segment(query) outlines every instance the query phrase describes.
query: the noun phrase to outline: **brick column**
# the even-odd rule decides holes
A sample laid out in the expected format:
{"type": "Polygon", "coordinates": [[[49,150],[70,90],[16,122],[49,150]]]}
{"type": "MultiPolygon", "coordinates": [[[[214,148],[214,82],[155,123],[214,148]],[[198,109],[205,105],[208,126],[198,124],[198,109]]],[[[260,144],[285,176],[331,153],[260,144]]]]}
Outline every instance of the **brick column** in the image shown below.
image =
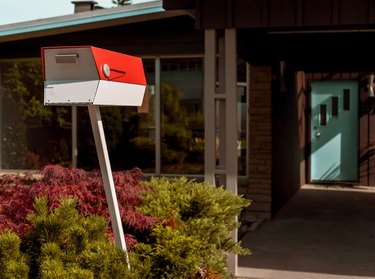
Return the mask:
{"type": "Polygon", "coordinates": [[[250,71],[250,85],[249,108],[249,131],[250,135],[249,144],[249,179],[246,193],[247,197],[253,201],[246,214],[259,218],[266,219],[271,219],[271,204],[272,196],[271,187],[272,165],[272,116],[271,93],[272,71],[271,67],[255,67],[251,66],[250,71]]]}

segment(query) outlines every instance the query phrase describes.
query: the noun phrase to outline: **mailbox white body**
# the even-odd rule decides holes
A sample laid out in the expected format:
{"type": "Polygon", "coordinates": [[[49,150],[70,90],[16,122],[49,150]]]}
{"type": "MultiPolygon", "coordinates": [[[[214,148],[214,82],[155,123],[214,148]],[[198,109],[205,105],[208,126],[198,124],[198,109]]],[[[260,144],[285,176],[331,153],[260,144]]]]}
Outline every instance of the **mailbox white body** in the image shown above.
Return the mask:
{"type": "Polygon", "coordinates": [[[136,57],[91,46],[64,46],[62,47],[46,47],[42,48],[43,77],[44,77],[44,105],[102,105],[131,106],[141,106],[146,88],[146,81],[142,62],[141,58],[136,57]]]}

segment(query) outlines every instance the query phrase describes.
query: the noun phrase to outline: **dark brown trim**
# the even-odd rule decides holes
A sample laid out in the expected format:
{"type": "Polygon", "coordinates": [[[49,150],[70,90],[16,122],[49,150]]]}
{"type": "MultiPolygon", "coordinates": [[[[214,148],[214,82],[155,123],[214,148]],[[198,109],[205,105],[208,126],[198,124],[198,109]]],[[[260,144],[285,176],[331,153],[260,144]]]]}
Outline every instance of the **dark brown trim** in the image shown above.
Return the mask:
{"type": "Polygon", "coordinates": [[[163,0],[163,8],[167,10],[184,10],[195,9],[195,2],[197,1],[191,0],[163,0]]]}

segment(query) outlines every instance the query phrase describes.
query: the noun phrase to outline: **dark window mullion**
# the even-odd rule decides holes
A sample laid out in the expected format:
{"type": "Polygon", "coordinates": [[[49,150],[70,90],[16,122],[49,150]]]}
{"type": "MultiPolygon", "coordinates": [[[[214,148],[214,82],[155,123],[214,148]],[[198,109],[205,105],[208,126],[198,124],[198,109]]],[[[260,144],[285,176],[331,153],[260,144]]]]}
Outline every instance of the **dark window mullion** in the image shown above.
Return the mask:
{"type": "Polygon", "coordinates": [[[332,110],[331,115],[332,113],[332,117],[338,117],[338,98],[337,96],[333,96],[331,100],[332,110]]]}
{"type": "Polygon", "coordinates": [[[320,126],[326,126],[327,122],[327,108],[326,104],[321,104],[320,107],[320,126]]]}
{"type": "Polygon", "coordinates": [[[343,92],[344,96],[343,97],[343,107],[344,111],[349,111],[350,109],[350,90],[348,89],[344,89],[343,92]]]}

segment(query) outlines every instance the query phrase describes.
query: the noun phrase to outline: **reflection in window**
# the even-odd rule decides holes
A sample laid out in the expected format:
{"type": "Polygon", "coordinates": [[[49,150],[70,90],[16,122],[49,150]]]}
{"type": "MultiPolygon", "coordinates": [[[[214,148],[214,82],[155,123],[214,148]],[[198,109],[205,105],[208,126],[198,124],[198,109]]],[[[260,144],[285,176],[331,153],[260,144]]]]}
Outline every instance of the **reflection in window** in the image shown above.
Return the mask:
{"type": "Polygon", "coordinates": [[[179,59],[161,59],[161,132],[162,136],[161,143],[161,169],[162,173],[180,174],[202,174],[204,171],[204,131],[203,108],[203,79],[202,58],[183,58],[179,59]]]}
{"type": "Polygon", "coordinates": [[[2,169],[39,169],[49,163],[55,163],[70,166],[71,162],[71,110],[67,107],[45,107],[43,101],[43,84],[40,59],[9,62],[0,62],[0,163],[2,169]]]}
{"type": "MultiPolygon", "coordinates": [[[[247,94],[245,85],[237,85],[237,128],[238,136],[237,140],[238,170],[238,175],[243,175],[244,177],[247,173],[247,109],[247,94]]],[[[220,157],[225,155],[219,153],[224,151],[220,149],[220,133],[223,131],[220,131],[220,121],[225,121],[225,119],[221,118],[224,113],[225,107],[225,103],[220,99],[216,101],[215,110],[216,108],[216,130],[216,158],[217,166],[215,167],[221,168],[221,162],[220,157]]]]}
{"type": "MultiPolygon", "coordinates": [[[[155,173],[155,109],[154,111],[155,95],[154,77],[155,75],[154,60],[143,60],[144,69],[146,74],[147,88],[144,99],[144,104],[140,107],[125,106],[123,107],[102,107],[100,108],[106,139],[112,169],[116,171],[138,167],[145,173],[155,173]]],[[[79,108],[78,127],[78,166],[89,170],[94,169],[99,167],[90,121],[87,108],[79,108]]]]}
{"type": "Polygon", "coordinates": [[[237,119],[238,123],[237,128],[238,126],[238,175],[246,175],[247,159],[246,161],[247,153],[247,101],[246,86],[237,86],[237,109],[238,115],[237,119]]]}
{"type": "MultiPolygon", "coordinates": [[[[146,76],[147,86],[144,104],[140,107],[100,107],[112,169],[121,170],[138,167],[145,173],[154,173],[158,170],[163,174],[204,174],[204,168],[203,73],[203,57],[161,59],[159,68],[159,60],[151,59],[142,59],[146,76]],[[156,115],[156,100],[160,97],[160,114],[156,115]],[[159,82],[155,82],[160,70],[160,88],[155,88],[159,82]],[[157,162],[156,153],[161,155],[157,162]],[[155,138],[161,131],[161,138],[155,138]]],[[[71,167],[71,151],[72,147],[71,134],[71,108],[67,106],[43,106],[43,84],[40,59],[31,60],[8,62],[0,62],[0,169],[39,169],[47,163],[55,163],[71,167]]],[[[78,147],[77,167],[89,170],[98,169],[99,165],[87,107],[77,107],[78,147]]],[[[246,175],[246,133],[247,129],[246,88],[246,63],[240,62],[238,68],[238,77],[242,82],[237,89],[239,175],[246,175]]]]}

